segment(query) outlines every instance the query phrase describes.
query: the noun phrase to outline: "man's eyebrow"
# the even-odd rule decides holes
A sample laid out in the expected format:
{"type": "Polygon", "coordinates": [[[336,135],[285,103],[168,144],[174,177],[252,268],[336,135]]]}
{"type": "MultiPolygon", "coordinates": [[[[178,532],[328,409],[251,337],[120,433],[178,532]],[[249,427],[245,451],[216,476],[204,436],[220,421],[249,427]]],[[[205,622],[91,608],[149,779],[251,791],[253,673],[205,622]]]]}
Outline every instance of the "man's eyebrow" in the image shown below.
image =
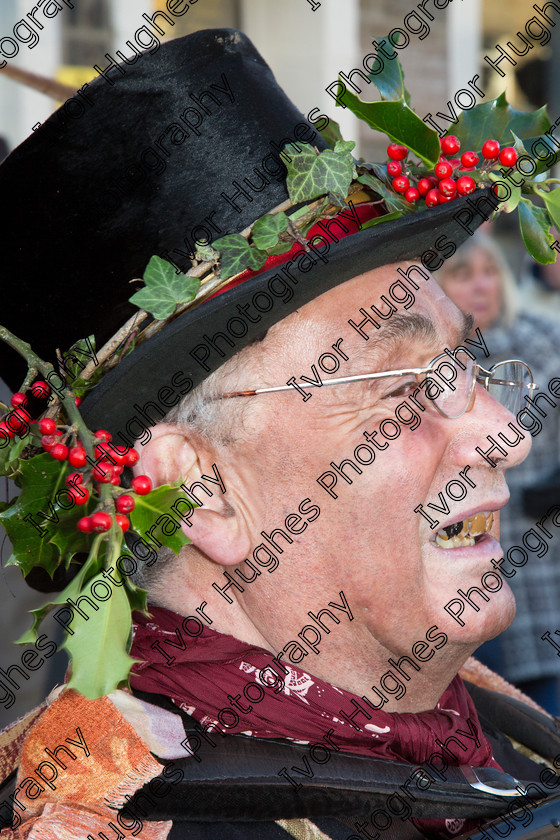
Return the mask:
{"type": "MultiPolygon", "coordinates": [[[[378,334],[370,336],[373,342],[361,347],[361,351],[358,355],[358,359],[371,364],[372,358],[371,351],[379,349],[380,351],[375,362],[381,364],[384,359],[400,349],[403,342],[422,341],[433,345],[435,350],[440,349],[441,337],[434,321],[426,316],[416,313],[408,315],[396,313],[382,327],[378,334]]],[[[455,347],[462,344],[471,333],[474,321],[473,316],[460,311],[461,321],[457,327],[458,337],[455,347]]],[[[410,366],[414,366],[412,359],[410,366]]]]}
{"type": "Polygon", "coordinates": [[[461,314],[463,318],[462,330],[457,344],[462,344],[468,337],[472,331],[474,324],[474,319],[472,314],[468,314],[461,311],[461,314]]]}

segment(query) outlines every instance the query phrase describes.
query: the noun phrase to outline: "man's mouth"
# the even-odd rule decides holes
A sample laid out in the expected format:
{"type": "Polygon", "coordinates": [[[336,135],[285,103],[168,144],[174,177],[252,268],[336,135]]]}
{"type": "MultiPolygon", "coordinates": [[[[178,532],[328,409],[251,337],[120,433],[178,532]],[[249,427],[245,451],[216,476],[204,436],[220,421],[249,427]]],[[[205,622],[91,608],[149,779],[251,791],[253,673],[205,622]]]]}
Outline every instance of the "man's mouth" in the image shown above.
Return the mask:
{"type": "Polygon", "coordinates": [[[492,527],[493,521],[493,512],[480,512],[466,519],[455,522],[439,530],[431,541],[437,546],[444,549],[473,546],[484,537],[485,534],[489,532],[492,527]]]}

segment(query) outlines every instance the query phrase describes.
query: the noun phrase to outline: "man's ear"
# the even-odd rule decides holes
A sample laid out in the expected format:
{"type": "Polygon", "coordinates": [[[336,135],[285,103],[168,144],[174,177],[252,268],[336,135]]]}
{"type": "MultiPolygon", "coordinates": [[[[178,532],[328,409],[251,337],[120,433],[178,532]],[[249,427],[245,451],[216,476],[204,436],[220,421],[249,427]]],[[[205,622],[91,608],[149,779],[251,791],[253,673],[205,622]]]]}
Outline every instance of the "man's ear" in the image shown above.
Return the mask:
{"type": "Polygon", "coordinates": [[[193,488],[185,497],[195,509],[180,505],[181,510],[171,509],[168,514],[180,522],[183,532],[201,552],[214,562],[223,565],[232,565],[242,562],[250,553],[251,541],[239,508],[235,503],[235,489],[230,487],[231,501],[225,497],[228,487],[224,479],[223,469],[216,462],[216,455],[200,437],[189,437],[185,429],[177,425],[162,423],[151,429],[151,439],[141,448],[139,460],[134,468],[135,475],[144,474],[150,478],[154,487],[182,480],[183,491],[193,488]]]}

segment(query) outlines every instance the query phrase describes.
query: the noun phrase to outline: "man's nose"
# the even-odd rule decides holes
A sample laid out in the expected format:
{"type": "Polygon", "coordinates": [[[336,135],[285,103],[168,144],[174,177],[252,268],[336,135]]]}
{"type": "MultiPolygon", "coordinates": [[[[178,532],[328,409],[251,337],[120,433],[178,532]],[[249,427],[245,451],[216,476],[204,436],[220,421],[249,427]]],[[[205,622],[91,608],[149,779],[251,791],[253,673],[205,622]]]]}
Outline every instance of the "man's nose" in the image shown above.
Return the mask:
{"type": "Polygon", "coordinates": [[[488,393],[482,384],[476,383],[474,402],[471,409],[458,419],[461,424],[461,432],[458,436],[458,450],[455,455],[472,466],[485,464],[492,468],[498,466],[502,469],[508,469],[522,462],[528,456],[532,443],[531,435],[517,424],[515,416],[488,393]]]}

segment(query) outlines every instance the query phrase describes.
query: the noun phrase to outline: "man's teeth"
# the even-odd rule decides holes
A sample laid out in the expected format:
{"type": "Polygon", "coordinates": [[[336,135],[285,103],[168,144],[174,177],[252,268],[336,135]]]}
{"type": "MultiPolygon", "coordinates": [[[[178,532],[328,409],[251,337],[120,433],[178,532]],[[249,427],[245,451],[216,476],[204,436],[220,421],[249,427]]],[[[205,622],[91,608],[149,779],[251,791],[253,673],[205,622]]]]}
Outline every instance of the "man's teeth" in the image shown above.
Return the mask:
{"type": "Polygon", "coordinates": [[[482,513],[478,513],[473,518],[455,523],[439,530],[436,535],[435,542],[437,546],[446,549],[475,545],[475,537],[480,536],[490,531],[493,523],[493,512],[486,516],[482,513]]]}

